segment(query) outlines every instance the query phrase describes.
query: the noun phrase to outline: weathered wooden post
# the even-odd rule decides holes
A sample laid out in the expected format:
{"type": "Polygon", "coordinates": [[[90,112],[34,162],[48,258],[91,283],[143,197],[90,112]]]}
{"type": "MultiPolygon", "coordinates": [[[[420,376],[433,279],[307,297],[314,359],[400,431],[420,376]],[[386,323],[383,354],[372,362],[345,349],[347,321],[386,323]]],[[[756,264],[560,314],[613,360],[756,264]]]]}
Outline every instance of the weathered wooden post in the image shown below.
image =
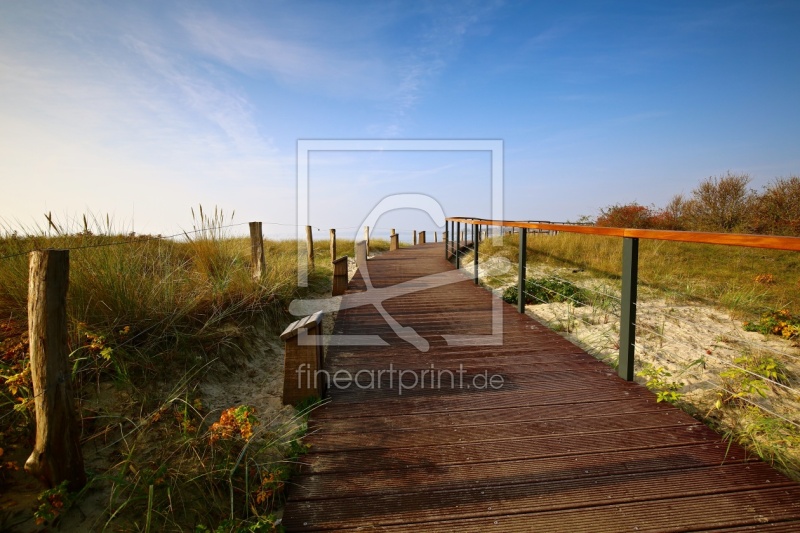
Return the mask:
{"type": "Polygon", "coordinates": [[[437,243],[438,243],[438,232],[436,231],[434,231],[434,242],[437,243]]]}
{"type": "Polygon", "coordinates": [[[262,222],[249,222],[251,246],[251,270],[253,279],[260,280],[265,272],[265,260],[262,227],[262,222]]]}
{"type": "Polygon", "coordinates": [[[323,370],[323,347],[320,342],[322,334],[322,313],[321,311],[290,324],[281,335],[281,339],[285,341],[283,403],[295,405],[300,402],[309,398],[316,397],[323,398],[327,383],[323,370]]]}
{"type": "Polygon", "coordinates": [[[330,255],[332,264],[337,259],[336,254],[336,229],[330,229],[330,255]]]}
{"type": "Polygon", "coordinates": [[[415,230],[413,230],[413,244],[416,245],[418,244],[417,235],[417,231],[415,230]]]}
{"type": "Polygon", "coordinates": [[[307,260],[313,270],[314,268],[314,254],[313,241],[312,226],[306,226],[307,248],[307,260]]]}
{"type": "Polygon", "coordinates": [[[334,272],[333,272],[332,295],[336,296],[344,294],[347,289],[348,281],[348,256],[344,256],[333,261],[334,272]]]}
{"type": "Polygon", "coordinates": [[[30,352],[30,363],[36,419],[36,437],[34,449],[25,464],[25,470],[52,488],[67,480],[70,491],[81,489],[87,482],[79,439],[80,435],[75,409],[67,344],[68,333],[66,303],[69,275],[69,250],[44,250],[31,252],[29,268],[28,317],[30,352]]]}
{"type": "Polygon", "coordinates": [[[426,232],[424,231],[420,231],[419,236],[419,244],[426,244],[426,232]]]}
{"type": "Polygon", "coordinates": [[[356,243],[356,264],[357,268],[364,268],[368,259],[368,250],[365,241],[361,241],[356,243]]]}
{"type": "Polygon", "coordinates": [[[395,233],[391,235],[390,240],[390,251],[393,251],[399,249],[399,235],[395,233]]]}
{"type": "Polygon", "coordinates": [[[368,256],[369,252],[369,226],[365,226],[364,235],[364,241],[366,246],[367,254],[368,256]]]}
{"type": "Polygon", "coordinates": [[[393,235],[397,234],[396,233],[395,229],[393,228],[389,231],[391,231],[390,236],[393,235]]]}

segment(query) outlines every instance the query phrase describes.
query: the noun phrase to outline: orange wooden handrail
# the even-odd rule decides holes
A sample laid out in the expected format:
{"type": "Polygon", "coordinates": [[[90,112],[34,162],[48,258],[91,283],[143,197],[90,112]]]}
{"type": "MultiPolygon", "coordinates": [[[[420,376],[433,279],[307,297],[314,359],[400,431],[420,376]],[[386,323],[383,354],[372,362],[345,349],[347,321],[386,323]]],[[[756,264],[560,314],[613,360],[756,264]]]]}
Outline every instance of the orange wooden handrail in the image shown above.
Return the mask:
{"type": "Polygon", "coordinates": [[[670,241],[725,245],[778,250],[800,251],[800,237],[791,237],[745,234],[736,234],[705,232],[661,230],[603,227],[529,222],[457,217],[447,217],[447,221],[495,226],[559,231],[573,233],[670,241]]]}

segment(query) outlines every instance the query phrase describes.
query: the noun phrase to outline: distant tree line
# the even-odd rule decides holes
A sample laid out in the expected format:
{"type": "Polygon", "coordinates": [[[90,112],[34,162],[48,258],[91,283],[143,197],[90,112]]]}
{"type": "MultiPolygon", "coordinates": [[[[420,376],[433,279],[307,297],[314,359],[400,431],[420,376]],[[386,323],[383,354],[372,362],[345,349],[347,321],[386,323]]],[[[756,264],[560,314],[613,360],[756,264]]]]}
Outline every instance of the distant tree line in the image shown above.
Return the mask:
{"type": "Polygon", "coordinates": [[[751,233],[791,236],[800,236],[800,177],[777,178],[764,187],[761,193],[748,187],[752,179],[746,174],[733,174],[729,172],[724,176],[706,178],[693,190],[690,196],[676,195],[664,207],[644,206],[637,203],[617,204],[601,209],[596,222],[597,226],[720,232],[751,233]]]}

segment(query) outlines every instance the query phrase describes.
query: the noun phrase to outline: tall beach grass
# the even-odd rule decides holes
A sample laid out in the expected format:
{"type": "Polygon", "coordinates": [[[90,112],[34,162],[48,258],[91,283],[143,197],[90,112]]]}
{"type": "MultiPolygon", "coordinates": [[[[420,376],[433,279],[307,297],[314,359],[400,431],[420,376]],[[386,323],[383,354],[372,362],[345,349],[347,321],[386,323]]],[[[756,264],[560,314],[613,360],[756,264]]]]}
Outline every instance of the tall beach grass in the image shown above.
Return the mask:
{"type": "MultiPolygon", "coordinates": [[[[171,238],[118,231],[110,219],[89,217],[64,225],[48,217],[46,226],[31,228],[0,226],[0,372],[0,419],[8,429],[0,432],[0,447],[7,458],[30,447],[34,426],[27,342],[27,304],[28,250],[49,248],[70,249],[70,280],[68,296],[69,348],[85,446],[98,451],[90,462],[103,465],[90,473],[90,483],[81,498],[102,496],[103,513],[91,526],[98,529],[140,529],[145,515],[152,530],[193,530],[197,528],[277,527],[272,513],[280,504],[282,490],[293,461],[302,448],[297,439],[303,433],[305,412],[266,419],[249,407],[247,398],[230,398],[230,417],[207,410],[200,385],[209,375],[241,372],[241,358],[253,357],[245,347],[251,338],[273,339],[292,318],[287,311],[290,300],[310,294],[323,294],[329,290],[331,270],[328,239],[315,242],[315,267],[309,272],[307,288],[297,287],[297,241],[264,239],[266,267],[261,279],[252,279],[249,237],[238,237],[248,229],[217,211],[208,214],[201,209],[195,215],[193,228],[171,238]],[[214,437],[212,427],[224,428],[214,437]]],[[[13,482],[22,473],[11,472],[18,462],[0,467],[0,484],[13,482]]],[[[353,255],[353,241],[338,240],[338,255],[353,255]]],[[[372,241],[373,250],[388,250],[388,241],[372,241]]],[[[56,514],[45,515],[51,522],[76,518],[56,514]]]]}

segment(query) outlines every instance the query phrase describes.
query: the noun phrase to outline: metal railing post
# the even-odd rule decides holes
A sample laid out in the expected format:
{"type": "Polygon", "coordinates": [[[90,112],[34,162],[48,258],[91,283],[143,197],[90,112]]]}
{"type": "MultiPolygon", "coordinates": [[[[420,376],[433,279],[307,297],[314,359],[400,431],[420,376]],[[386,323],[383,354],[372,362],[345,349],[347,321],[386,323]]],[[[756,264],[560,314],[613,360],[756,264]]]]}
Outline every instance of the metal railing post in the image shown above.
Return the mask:
{"type": "Polygon", "coordinates": [[[447,259],[449,260],[451,256],[453,247],[455,242],[455,238],[454,231],[455,223],[450,220],[448,230],[448,254],[447,259]]]}
{"type": "Polygon", "coordinates": [[[623,244],[621,311],[618,370],[619,376],[628,381],[633,381],[634,375],[635,335],[638,265],[638,238],[623,237],[623,244]]]}
{"type": "Polygon", "coordinates": [[[521,228],[519,240],[519,253],[518,276],[518,310],[521,314],[525,312],[525,305],[526,297],[525,293],[526,277],[527,251],[527,230],[521,228]]]}
{"type": "Polygon", "coordinates": [[[456,222],[456,232],[455,249],[454,254],[455,252],[456,264],[456,269],[460,269],[460,253],[459,255],[460,247],[460,222],[456,222]]]}
{"type": "Polygon", "coordinates": [[[479,251],[478,225],[472,224],[473,232],[473,239],[474,259],[473,263],[474,275],[474,281],[477,286],[479,283],[479,271],[478,267],[479,261],[478,255],[479,251]]]}

